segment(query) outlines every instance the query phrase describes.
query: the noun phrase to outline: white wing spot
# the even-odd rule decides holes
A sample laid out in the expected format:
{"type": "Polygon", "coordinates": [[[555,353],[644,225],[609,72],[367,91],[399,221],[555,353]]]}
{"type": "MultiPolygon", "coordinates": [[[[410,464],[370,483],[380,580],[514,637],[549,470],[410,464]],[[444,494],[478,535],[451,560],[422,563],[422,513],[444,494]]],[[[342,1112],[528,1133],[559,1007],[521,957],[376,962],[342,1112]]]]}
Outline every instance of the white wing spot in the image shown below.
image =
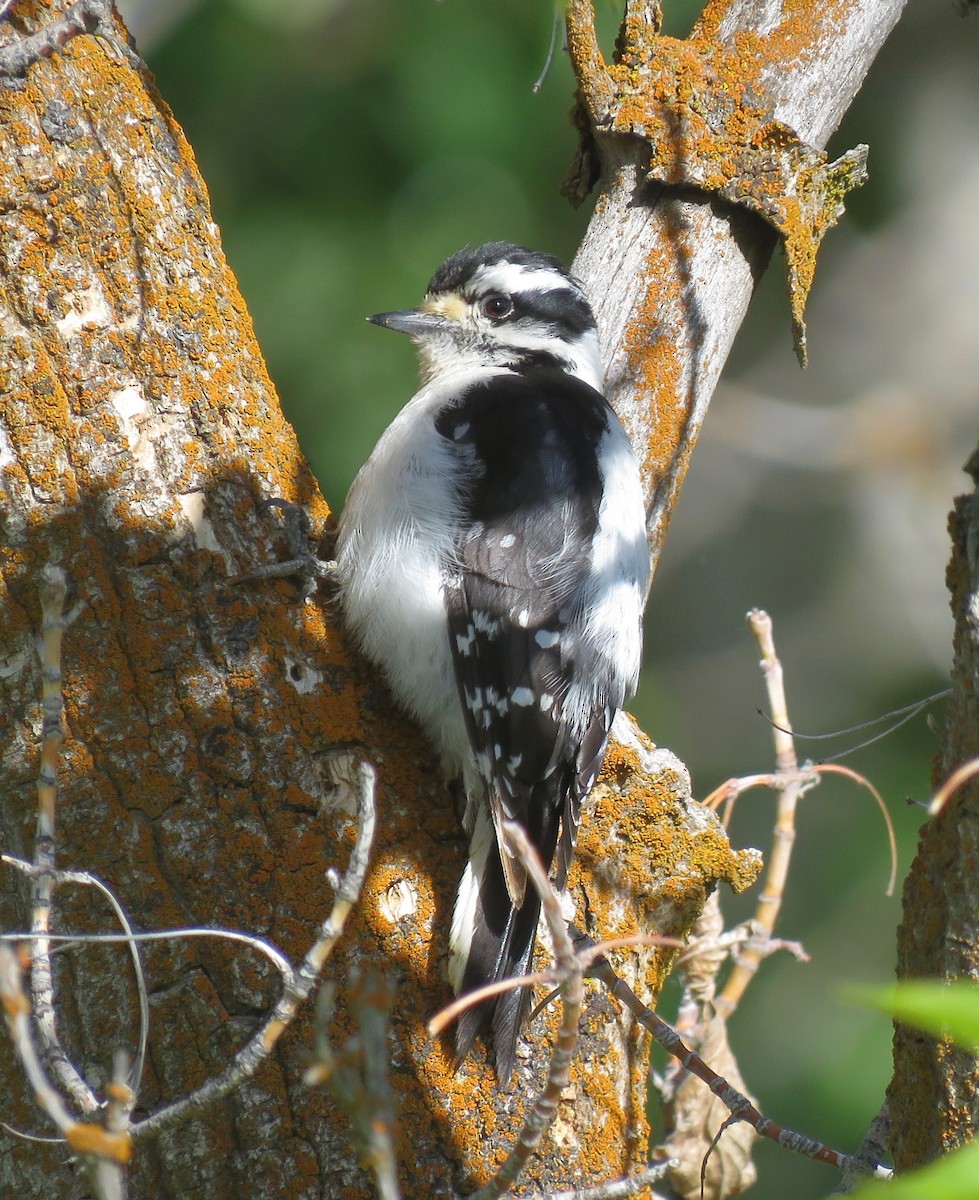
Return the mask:
{"type": "Polygon", "coordinates": [[[553,647],[559,643],[560,639],[559,633],[555,631],[545,630],[539,630],[535,635],[535,641],[538,646],[543,649],[548,649],[553,647]]]}
{"type": "Polygon", "coordinates": [[[528,707],[533,705],[534,701],[534,695],[530,688],[523,686],[515,689],[512,693],[512,700],[514,704],[520,707],[528,707]]]}
{"type": "Polygon", "coordinates": [[[541,710],[546,713],[552,708],[554,697],[547,693],[542,693],[539,698],[539,705],[541,710]]]}
{"type": "Polygon", "coordinates": [[[508,533],[500,539],[500,545],[502,548],[509,549],[516,543],[516,536],[508,533]]]}
{"type": "Polygon", "coordinates": [[[473,613],[473,625],[475,630],[490,637],[494,637],[500,631],[500,622],[483,612],[478,610],[473,613]]]}

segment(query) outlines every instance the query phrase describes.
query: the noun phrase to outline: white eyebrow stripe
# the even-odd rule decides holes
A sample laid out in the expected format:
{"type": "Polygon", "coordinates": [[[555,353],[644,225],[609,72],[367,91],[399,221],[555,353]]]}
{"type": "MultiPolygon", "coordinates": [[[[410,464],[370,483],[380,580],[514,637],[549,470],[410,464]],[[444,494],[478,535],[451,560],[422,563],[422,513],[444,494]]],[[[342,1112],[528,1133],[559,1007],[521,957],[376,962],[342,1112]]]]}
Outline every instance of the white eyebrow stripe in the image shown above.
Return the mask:
{"type": "Polygon", "coordinates": [[[477,291],[496,290],[506,293],[526,291],[578,290],[568,278],[549,268],[531,267],[509,262],[503,262],[479,267],[473,274],[473,283],[477,291]]]}

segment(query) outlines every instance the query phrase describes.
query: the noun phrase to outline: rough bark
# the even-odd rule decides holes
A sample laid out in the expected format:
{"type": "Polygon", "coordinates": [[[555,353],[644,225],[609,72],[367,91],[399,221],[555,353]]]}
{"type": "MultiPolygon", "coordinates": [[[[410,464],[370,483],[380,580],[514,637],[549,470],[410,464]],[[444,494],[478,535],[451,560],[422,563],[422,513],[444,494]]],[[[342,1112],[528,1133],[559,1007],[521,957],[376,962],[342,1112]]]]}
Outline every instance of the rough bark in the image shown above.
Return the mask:
{"type": "MultiPolygon", "coordinates": [[[[898,932],[898,974],[900,978],[979,979],[979,786],[974,780],[960,788],[938,816],[923,825],[916,854],[903,891],[903,920],[898,932]]],[[[895,1026],[894,1075],[889,1094],[895,1164],[900,1171],[915,1167],[975,1138],[979,1125],[979,1058],[903,1025],[895,1026]]],[[[936,788],[964,763],[979,754],[979,490],[957,499],[950,518],[952,553],[947,576],[955,625],[951,691],[934,772],[936,788]]],[[[966,466],[974,481],[979,481],[979,448],[966,466]]]]}
{"type": "MultiPolygon", "coordinates": [[[[374,676],[344,650],[328,602],[301,603],[290,581],[234,585],[233,578],[287,552],[257,508],[269,496],[299,502],[322,524],[328,511],[282,417],[218,239],[190,150],[151,81],[102,40],[83,35],[28,71],[24,88],[0,91],[0,310],[3,386],[0,426],[0,709],[3,719],[0,830],[4,851],[30,857],[40,712],[37,585],[42,565],[55,559],[72,575],[81,607],[65,639],[67,725],[58,816],[60,864],[94,871],[110,884],[139,929],[221,924],[268,936],[296,961],[306,950],[332,899],[324,868],[344,862],[352,841],[351,764],[366,756],[380,769],[379,833],[365,896],[330,972],[342,985],[333,1035],[350,1032],[342,987],[351,965],[382,963],[397,983],[390,1056],[400,1112],[402,1182],[408,1195],[447,1195],[486,1178],[507,1151],[539,1070],[550,1016],[539,1019],[517,1089],[501,1093],[480,1058],[453,1076],[450,1053],[425,1035],[424,1020],[449,996],[444,967],[449,912],[465,854],[451,800],[418,733],[396,714],[374,676]]],[[[646,463],[657,549],[714,381],[772,241],[757,220],[702,196],[678,199],[636,183],[640,151],[622,141],[620,158],[608,155],[597,213],[577,267],[592,283],[613,340],[611,384],[646,463]],[[704,246],[720,289],[700,291],[704,246]]],[[[594,937],[648,930],[683,933],[718,879],[742,885],[752,870],[691,800],[683,768],[629,733],[612,754],[584,825],[570,894],[594,937]]],[[[138,1149],[131,1173],[132,1196],[366,1197],[373,1188],[350,1146],[346,1119],[330,1100],[299,1082],[311,1036],[308,1021],[293,1029],[257,1078],[211,1112],[138,1149]]],[[[277,991],[269,970],[234,947],[178,941],[146,950],[153,1036],[137,1118],[213,1075],[256,1026],[277,991]]],[[[616,1176],[644,1159],[647,1044],[597,987],[590,987],[573,1087],[529,1179],[543,1188],[616,1176]]],[[[756,85],[782,94],[799,75],[828,114],[805,129],[813,137],[833,127],[872,58],[873,38],[858,57],[849,27],[900,4],[831,3],[817,29],[787,19],[763,36],[752,6],[712,6],[698,36],[749,40],[762,53],[756,85]]],[[[107,1078],[112,1047],[134,1042],[132,983],[123,953],[85,948],[57,957],[58,995],[67,1048],[97,1087],[107,1078]]],[[[18,1197],[82,1194],[62,1151],[15,1143],[0,1158],[0,1186],[18,1197]]],[[[59,889],[57,918],[60,928],[107,928],[110,916],[87,892],[59,889]]],[[[37,1114],[5,1054],[0,1105],[11,1124],[36,1129],[37,1114]]],[[[658,952],[620,955],[622,967],[644,997],[655,997],[666,964],[658,952]]],[[[23,929],[28,913],[23,880],[0,873],[0,922],[23,929]]],[[[17,4],[18,25],[29,30],[51,15],[44,2],[17,4]]]]}

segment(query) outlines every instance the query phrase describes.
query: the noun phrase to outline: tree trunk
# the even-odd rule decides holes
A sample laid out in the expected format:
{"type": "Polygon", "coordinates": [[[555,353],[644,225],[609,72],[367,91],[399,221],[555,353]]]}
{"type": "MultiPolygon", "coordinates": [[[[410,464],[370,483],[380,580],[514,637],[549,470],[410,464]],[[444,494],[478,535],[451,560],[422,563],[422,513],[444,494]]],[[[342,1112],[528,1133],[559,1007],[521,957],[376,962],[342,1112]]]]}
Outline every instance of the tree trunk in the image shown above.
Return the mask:
{"type": "MultiPolygon", "coordinates": [[[[960,788],[936,817],[923,825],[915,858],[903,890],[903,920],[898,932],[898,974],[900,978],[979,979],[979,785],[974,779],[960,788]]],[[[895,1164],[899,1171],[919,1166],[975,1138],[979,1123],[979,1058],[903,1025],[895,1026],[894,1075],[889,1094],[895,1164]]],[[[953,551],[947,575],[955,624],[951,691],[934,772],[935,787],[945,781],[957,767],[979,755],[979,547],[979,491],[959,497],[949,519],[953,551]]],[[[979,447],[966,466],[974,481],[979,481],[979,447]]]]}
{"type": "MultiPolygon", "coordinates": [[[[509,1149],[539,1078],[554,1012],[536,1020],[515,1090],[497,1091],[491,1069],[479,1054],[455,1075],[448,1045],[429,1039],[423,1023],[449,996],[444,964],[452,898],[466,857],[452,802],[419,733],[395,712],[373,673],[346,652],[327,599],[304,603],[292,581],[235,582],[236,577],[289,553],[261,501],[280,497],[305,507],[319,529],[329,515],[270,387],[244,306],[223,257],[191,151],[149,78],[106,40],[82,35],[27,71],[25,87],[0,90],[0,298],[4,386],[0,424],[0,711],[4,712],[0,828],[4,853],[31,858],[41,718],[37,588],[44,563],[60,562],[74,583],[77,613],[64,638],[66,725],[58,816],[58,865],[94,872],[110,886],[138,929],[222,926],[265,936],[298,962],[333,902],[326,868],[345,866],[355,836],[355,764],[368,759],[379,771],[378,833],[364,896],[327,971],[341,986],[332,1037],[340,1042],[352,1029],[343,989],[351,966],[379,964],[396,984],[390,1057],[399,1110],[399,1167],[407,1195],[448,1195],[487,1178],[509,1149]]],[[[709,396],[773,237],[759,219],[702,194],[643,183],[641,143],[616,133],[602,145],[602,192],[579,262],[611,341],[611,392],[641,450],[658,550],[709,396]]],[[[744,885],[752,862],[733,854],[714,820],[691,802],[683,766],[623,726],[589,806],[570,889],[580,919],[597,938],[639,932],[684,933],[717,880],[744,885]]],[[[347,1118],[325,1094],[300,1082],[313,1034],[306,1013],[255,1077],[227,1100],[137,1149],[129,1176],[132,1196],[367,1197],[374,1188],[351,1145],[347,1118]]],[[[177,938],[145,949],[153,1036],[135,1120],[199,1086],[253,1033],[278,993],[275,973],[239,946],[177,938]]],[[[754,4],[711,5],[696,32],[697,47],[738,45],[760,95],[810,97],[776,114],[820,147],[840,117],[901,6],[897,0],[827,4],[813,29],[788,20],[761,36],[754,4]]],[[[648,1043],[596,984],[590,986],[572,1085],[528,1179],[544,1189],[606,1179],[645,1161],[648,1043]]],[[[131,974],[123,951],[87,946],[56,955],[57,1009],[68,1054],[100,1094],[115,1046],[135,1046],[137,1018],[131,974]]],[[[83,1194],[64,1149],[17,1143],[0,1158],[0,1188],[21,1198],[83,1194]]],[[[57,929],[111,929],[111,913],[90,889],[58,888],[57,929]]],[[[0,1103],[9,1124],[47,1133],[7,1054],[0,1103]]],[[[653,1001],[667,965],[662,951],[620,953],[618,964],[643,997],[653,1001]]],[[[0,874],[0,922],[21,929],[29,922],[28,888],[19,873],[0,874]]],[[[17,27],[29,31],[52,17],[42,0],[22,0],[17,27]]]]}

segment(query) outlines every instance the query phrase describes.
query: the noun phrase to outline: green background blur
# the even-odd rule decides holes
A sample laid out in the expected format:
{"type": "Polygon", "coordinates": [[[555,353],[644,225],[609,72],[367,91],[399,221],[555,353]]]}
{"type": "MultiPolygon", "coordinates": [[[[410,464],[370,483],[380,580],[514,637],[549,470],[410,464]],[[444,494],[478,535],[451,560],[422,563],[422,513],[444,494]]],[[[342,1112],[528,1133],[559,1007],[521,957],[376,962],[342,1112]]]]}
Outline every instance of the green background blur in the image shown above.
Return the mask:
{"type": "MultiPolygon", "coordinates": [[[[951,628],[943,586],[946,510],[967,481],[959,469],[976,442],[979,401],[979,15],[963,19],[951,3],[918,0],[890,39],[830,150],[869,141],[871,182],[852,198],[844,226],[829,234],[808,317],[811,370],[801,374],[792,357],[780,254],[761,286],[713,406],[677,511],[649,604],[645,680],[634,710],[649,734],[687,762],[700,797],[730,776],[771,769],[771,735],[755,711],[765,698],[743,614],[755,604],[772,612],[795,726],[814,732],[848,726],[946,686],[951,628]]],[[[417,302],[437,263],[464,243],[507,238],[572,260],[589,208],[573,212],[557,191],[576,144],[567,117],[574,83],[561,49],[538,94],[531,89],[546,60],[554,13],[547,0],[132,0],[123,4],[165,97],[195,148],[224,238],[285,409],[334,508],[384,426],[415,388],[411,344],[365,324],[364,315],[417,302]]],[[[774,1119],[843,1149],[855,1148],[879,1104],[889,1072],[890,1025],[839,1000],[840,984],[890,979],[900,899],[883,895],[889,862],[882,820],[866,793],[833,779],[803,801],[791,881],[777,933],[802,941],[814,960],[805,966],[783,955],[767,961],[732,1024],[732,1037],[748,1084],[774,1119]]],[[[922,812],[905,801],[927,799],[935,737],[922,715],[887,740],[846,758],[881,788],[899,831],[901,876],[908,869],[922,812]]],[[[765,1144],[758,1151],[758,1198],[823,1196],[835,1185],[832,1172],[765,1144]]],[[[769,847],[773,801],[759,791],[742,798],[731,831],[736,844],[769,847]]],[[[685,35],[699,6],[667,1],[667,33],[685,35]]],[[[816,758],[854,746],[864,734],[799,748],[816,758]]],[[[729,924],[750,914],[752,902],[721,897],[729,924]]],[[[598,0],[608,42],[618,13],[598,0]]]]}

